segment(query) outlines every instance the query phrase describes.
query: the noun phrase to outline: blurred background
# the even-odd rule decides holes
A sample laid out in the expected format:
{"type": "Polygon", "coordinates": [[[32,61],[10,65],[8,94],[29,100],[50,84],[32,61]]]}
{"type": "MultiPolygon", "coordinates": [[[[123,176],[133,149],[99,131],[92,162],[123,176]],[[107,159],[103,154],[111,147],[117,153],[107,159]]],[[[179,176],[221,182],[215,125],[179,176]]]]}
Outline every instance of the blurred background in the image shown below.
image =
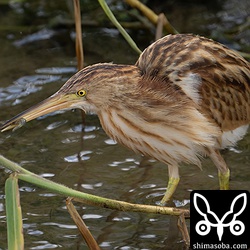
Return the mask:
{"type": "MultiPolygon", "coordinates": [[[[86,128],[82,130],[80,111],[71,112],[60,112],[32,121],[19,130],[0,134],[0,153],[11,160],[44,177],[88,193],[134,203],[155,204],[162,198],[167,182],[167,166],[152,160],[146,160],[112,141],[101,128],[98,118],[93,115],[86,116],[86,128]]],[[[53,94],[67,79],[77,71],[77,62],[75,54],[75,31],[72,1],[50,1],[40,0],[26,1],[0,0],[0,121],[6,120],[53,94]]],[[[213,0],[209,1],[187,0],[178,0],[154,1],[142,1],[157,14],[164,13],[170,22],[178,32],[199,34],[216,40],[236,50],[246,53],[250,53],[250,0],[213,0]]],[[[76,204],[79,212],[102,249],[183,249],[183,243],[174,218],[168,216],[120,212],[76,204]]],[[[24,224],[25,249],[88,249],[79,234],[65,207],[65,198],[24,182],[20,181],[21,202],[24,224]]],[[[125,64],[134,64],[138,57],[108,19],[97,1],[83,0],[81,4],[84,55],[86,65],[101,62],[111,62],[125,64]]],[[[173,198],[173,206],[188,208],[189,194],[194,189],[218,189],[217,171],[209,159],[203,159],[203,171],[196,167],[184,165],[180,167],[181,179],[179,187],[173,198]]],[[[124,26],[137,44],[142,50],[155,40],[155,27],[138,11],[132,8],[123,1],[108,0],[108,4],[120,23],[124,26]]],[[[248,134],[237,146],[224,151],[223,155],[232,171],[231,189],[250,190],[250,135],[248,134]]],[[[10,173],[0,166],[0,249],[7,249],[4,191],[4,183],[10,173]]]]}

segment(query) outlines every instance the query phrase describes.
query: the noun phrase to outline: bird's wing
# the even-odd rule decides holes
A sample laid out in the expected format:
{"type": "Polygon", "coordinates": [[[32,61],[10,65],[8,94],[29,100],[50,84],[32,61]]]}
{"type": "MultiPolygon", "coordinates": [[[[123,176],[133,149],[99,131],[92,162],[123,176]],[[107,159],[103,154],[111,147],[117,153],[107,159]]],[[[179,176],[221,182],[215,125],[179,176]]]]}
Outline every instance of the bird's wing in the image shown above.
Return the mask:
{"type": "Polygon", "coordinates": [[[158,40],[147,48],[140,56],[136,64],[140,69],[143,75],[153,79],[158,78],[164,79],[166,83],[178,85],[186,95],[199,105],[207,117],[218,124],[223,131],[228,131],[250,123],[250,64],[234,51],[212,40],[202,37],[191,35],[170,35],[158,40]]]}

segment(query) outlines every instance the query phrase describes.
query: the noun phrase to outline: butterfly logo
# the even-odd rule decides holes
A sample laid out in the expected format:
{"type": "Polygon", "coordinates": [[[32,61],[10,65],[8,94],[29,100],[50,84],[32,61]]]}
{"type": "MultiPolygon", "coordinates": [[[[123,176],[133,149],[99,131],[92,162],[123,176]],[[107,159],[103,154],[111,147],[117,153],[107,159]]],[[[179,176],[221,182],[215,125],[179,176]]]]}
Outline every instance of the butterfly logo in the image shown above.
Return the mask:
{"type": "Polygon", "coordinates": [[[221,219],[212,211],[211,212],[210,206],[206,198],[202,195],[198,193],[195,193],[193,199],[193,203],[196,210],[203,218],[203,219],[196,223],[195,229],[198,234],[202,236],[208,235],[212,227],[217,228],[217,234],[220,242],[221,242],[225,227],[229,227],[231,233],[236,236],[243,234],[245,230],[245,226],[243,222],[236,218],[245,210],[247,203],[247,194],[243,193],[236,196],[231,203],[230,210],[223,215],[221,219]],[[239,210],[239,205],[240,205],[243,200],[243,206],[239,210]],[[199,207],[198,202],[201,206],[202,202],[204,205],[199,207]],[[231,218],[230,222],[227,221],[231,218]]]}

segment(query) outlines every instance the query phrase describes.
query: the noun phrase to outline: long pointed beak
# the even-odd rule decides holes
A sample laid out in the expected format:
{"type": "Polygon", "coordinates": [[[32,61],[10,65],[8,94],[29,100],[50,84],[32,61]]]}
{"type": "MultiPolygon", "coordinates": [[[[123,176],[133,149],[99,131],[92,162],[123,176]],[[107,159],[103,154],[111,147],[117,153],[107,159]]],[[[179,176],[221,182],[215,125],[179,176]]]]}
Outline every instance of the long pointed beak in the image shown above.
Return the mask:
{"type": "Polygon", "coordinates": [[[22,126],[27,122],[32,120],[36,118],[50,113],[55,111],[67,109],[71,108],[75,102],[74,98],[69,98],[72,96],[68,95],[64,95],[56,93],[50,97],[35,105],[17,115],[5,123],[1,126],[0,127],[1,132],[12,129],[16,129],[22,126]]]}

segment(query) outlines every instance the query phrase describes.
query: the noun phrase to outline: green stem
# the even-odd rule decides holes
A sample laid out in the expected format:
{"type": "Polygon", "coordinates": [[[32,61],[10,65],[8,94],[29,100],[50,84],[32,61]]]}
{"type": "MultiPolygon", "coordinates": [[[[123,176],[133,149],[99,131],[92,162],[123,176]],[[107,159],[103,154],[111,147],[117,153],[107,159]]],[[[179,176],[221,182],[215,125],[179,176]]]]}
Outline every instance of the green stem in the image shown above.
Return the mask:
{"type": "Polygon", "coordinates": [[[49,190],[62,195],[72,197],[77,201],[87,204],[106,208],[113,209],[121,211],[140,212],[148,213],[165,214],[178,216],[182,214],[189,217],[189,210],[185,209],[179,209],[172,207],[165,207],[148,205],[136,204],[105,198],[98,196],[85,193],[72,189],[61,184],[56,183],[52,181],[41,177],[33,173],[22,168],[22,167],[0,155],[0,164],[4,165],[6,168],[16,172],[19,179],[49,190]]]}
{"type": "Polygon", "coordinates": [[[1,155],[0,156],[0,165],[2,165],[13,172],[15,172],[25,174],[33,174],[33,173],[23,168],[19,165],[17,163],[13,162],[1,155]]]}
{"type": "Polygon", "coordinates": [[[142,51],[140,50],[132,39],[126,31],[120,24],[109,8],[105,0],[98,0],[105,13],[111,21],[117,28],[129,44],[138,54],[141,54],[142,51]]]}
{"type": "Polygon", "coordinates": [[[22,219],[22,213],[20,203],[20,198],[18,186],[18,179],[16,175],[17,174],[11,174],[5,183],[5,197],[6,213],[7,229],[8,249],[23,250],[24,248],[23,226],[22,219]]]}

